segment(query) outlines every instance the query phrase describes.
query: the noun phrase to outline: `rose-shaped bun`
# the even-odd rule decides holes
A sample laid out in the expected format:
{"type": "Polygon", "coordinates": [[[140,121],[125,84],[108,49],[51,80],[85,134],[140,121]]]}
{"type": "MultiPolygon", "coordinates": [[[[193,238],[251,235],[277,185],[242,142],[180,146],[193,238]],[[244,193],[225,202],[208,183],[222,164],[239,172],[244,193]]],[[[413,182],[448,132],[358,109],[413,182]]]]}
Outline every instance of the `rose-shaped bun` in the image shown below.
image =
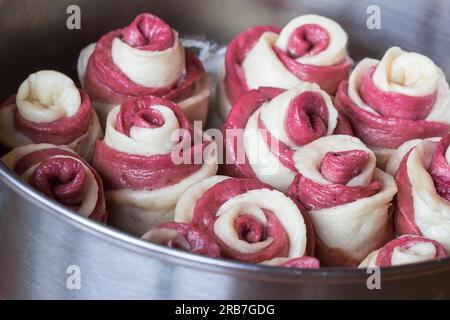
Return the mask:
{"type": "Polygon", "coordinates": [[[107,204],[110,215],[109,223],[125,231],[141,236],[153,226],[161,222],[172,220],[174,208],[178,199],[185,190],[193,184],[215,174],[217,170],[216,145],[209,137],[200,132],[195,132],[181,109],[174,102],[161,98],[154,97],[129,100],[111,111],[107,120],[105,138],[97,143],[94,155],[93,165],[102,177],[105,184],[107,204]]]}
{"type": "MultiPolygon", "coordinates": [[[[221,257],[219,245],[215,242],[214,233],[208,233],[193,224],[172,222],[167,222],[156,226],[142,236],[142,239],[148,241],[166,246],[172,248],[217,258],[221,257]]],[[[269,266],[275,266],[304,269],[307,268],[320,268],[320,261],[313,257],[304,256],[296,258],[279,257],[260,263],[269,266]]]]}
{"type": "MultiPolygon", "coordinates": [[[[290,265],[295,266],[295,261],[290,260],[314,254],[314,237],[312,228],[307,217],[298,205],[291,199],[281,192],[265,184],[253,179],[237,179],[224,176],[213,176],[190,187],[180,198],[176,206],[174,218],[176,223],[189,224],[202,231],[216,242],[220,249],[220,255],[225,258],[253,263],[263,263],[271,265],[290,265]]],[[[297,265],[307,265],[307,261],[297,261],[297,265]]]]}
{"type": "Polygon", "coordinates": [[[80,80],[93,102],[102,123],[106,121],[108,113],[116,106],[131,98],[154,96],[162,97],[177,102],[183,111],[191,121],[197,120],[205,121],[207,115],[208,103],[210,92],[210,79],[205,73],[202,63],[191,53],[185,52],[177,32],[161,19],[148,13],[144,13],[137,16],[129,26],[106,34],[96,43],[90,45],[81,52],[78,63],[78,72],[80,80]]]}
{"type": "Polygon", "coordinates": [[[376,159],[374,153],[357,138],[343,135],[337,135],[320,138],[300,148],[293,156],[298,174],[289,189],[288,194],[307,209],[315,230],[316,238],[316,254],[322,265],[333,266],[356,266],[373,250],[380,247],[392,238],[393,234],[392,225],[391,202],[397,190],[393,177],[376,168],[376,159]]]}
{"type": "Polygon", "coordinates": [[[46,143],[58,145],[67,145],[88,161],[91,159],[96,140],[101,138],[103,134],[95,111],[91,107],[91,103],[87,94],[77,88],[70,78],[59,72],[45,70],[30,75],[19,87],[17,95],[11,97],[0,105],[0,144],[9,149],[35,143],[46,143]]]}
{"type": "Polygon", "coordinates": [[[105,200],[102,182],[97,172],[72,150],[64,146],[59,146],[48,144],[32,144],[24,146],[18,147],[0,159],[5,165],[33,187],[48,197],[53,199],[82,216],[87,217],[102,223],[106,223],[107,216],[106,211],[105,200]]]}
{"type": "Polygon", "coordinates": [[[190,224],[171,222],[167,222],[156,226],[142,236],[142,239],[170,247],[190,252],[192,253],[204,255],[212,257],[220,257],[220,248],[215,242],[211,235],[190,224]]]}
{"type": "Polygon", "coordinates": [[[225,161],[223,172],[227,175],[240,178],[256,178],[285,192],[293,180],[297,171],[292,156],[296,150],[320,137],[335,134],[352,134],[351,127],[345,119],[339,116],[333,105],[331,98],[315,84],[309,83],[303,83],[290,90],[271,88],[260,88],[244,94],[233,107],[223,127],[225,161]]]}
{"type": "Polygon", "coordinates": [[[444,247],[436,241],[425,238],[426,237],[411,235],[404,235],[389,242],[380,249],[375,251],[368,255],[366,259],[359,265],[359,268],[378,267],[386,267],[409,264],[423,262],[447,257],[444,247]]]}
{"type": "Polygon", "coordinates": [[[441,138],[434,138],[422,140],[419,139],[407,142],[394,153],[387,167],[395,176],[399,189],[396,199],[395,225],[397,234],[406,234],[421,235],[439,242],[450,252],[450,143],[450,133],[441,138]]]}
{"type": "Polygon", "coordinates": [[[403,143],[409,140],[426,138],[445,135],[450,129],[450,90],[444,74],[429,58],[414,52],[406,52],[397,47],[393,47],[387,51],[381,61],[370,59],[365,59],[359,63],[353,71],[349,80],[342,83],[336,96],[336,107],[347,116],[351,123],[356,135],[376,153],[380,168],[385,165],[395,150],[403,143]]]}
{"type": "Polygon", "coordinates": [[[295,18],[282,29],[272,26],[259,26],[251,28],[237,36],[231,41],[226,51],[224,68],[220,71],[218,87],[220,110],[222,117],[226,118],[232,106],[246,91],[265,86],[289,89],[303,82],[311,82],[316,83],[325,91],[334,96],[340,82],[347,78],[353,62],[347,55],[347,44],[348,38],[346,32],[334,21],[318,15],[306,15],[295,18]]]}

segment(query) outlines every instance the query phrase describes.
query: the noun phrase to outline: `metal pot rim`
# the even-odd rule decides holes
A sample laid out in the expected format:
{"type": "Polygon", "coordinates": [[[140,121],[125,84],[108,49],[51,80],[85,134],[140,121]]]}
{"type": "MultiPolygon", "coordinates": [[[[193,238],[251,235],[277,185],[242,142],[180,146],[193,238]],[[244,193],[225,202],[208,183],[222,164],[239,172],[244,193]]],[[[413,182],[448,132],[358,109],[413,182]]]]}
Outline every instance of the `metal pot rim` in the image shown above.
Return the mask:
{"type": "MultiPolygon", "coordinates": [[[[29,198],[37,207],[42,206],[48,208],[48,212],[58,219],[62,219],[63,221],[93,234],[101,241],[110,241],[119,246],[138,252],[143,255],[177,264],[188,265],[196,269],[205,270],[239,276],[252,277],[261,280],[281,282],[305,282],[305,277],[310,281],[322,281],[333,278],[333,282],[341,282],[357,281],[368,276],[368,271],[364,269],[329,267],[317,269],[304,269],[284,268],[252,264],[223,259],[218,259],[189,253],[148,242],[124,233],[120,231],[85,218],[78,215],[41,194],[22,181],[0,162],[0,181],[21,195],[29,198]]],[[[414,264],[386,268],[382,269],[383,279],[410,278],[433,272],[442,272],[450,270],[450,256],[444,259],[414,264]]],[[[40,212],[40,214],[47,214],[47,212],[40,212]]]]}

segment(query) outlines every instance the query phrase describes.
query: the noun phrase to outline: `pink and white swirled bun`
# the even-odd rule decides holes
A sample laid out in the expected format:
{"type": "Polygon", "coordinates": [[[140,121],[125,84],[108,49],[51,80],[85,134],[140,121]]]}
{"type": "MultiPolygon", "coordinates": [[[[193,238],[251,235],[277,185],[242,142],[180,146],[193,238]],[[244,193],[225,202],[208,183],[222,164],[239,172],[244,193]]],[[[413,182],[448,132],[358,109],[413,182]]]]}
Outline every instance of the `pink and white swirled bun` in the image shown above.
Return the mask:
{"type": "Polygon", "coordinates": [[[347,55],[347,34],[336,21],[317,15],[303,15],[292,20],[282,29],[272,26],[258,26],[251,28],[235,37],[230,43],[226,52],[224,68],[220,71],[218,84],[219,106],[222,117],[226,118],[232,106],[242,94],[251,89],[256,89],[260,87],[275,87],[289,89],[303,82],[311,82],[316,83],[325,91],[332,95],[336,92],[340,82],[347,78],[353,62],[347,55]]]}
{"type": "Polygon", "coordinates": [[[399,191],[396,198],[396,210],[395,214],[396,230],[398,234],[406,234],[421,235],[437,241],[450,253],[450,144],[450,133],[441,138],[433,138],[422,140],[418,139],[407,142],[394,153],[387,167],[395,176],[396,181],[399,186],[399,191]]]}
{"type": "Polygon", "coordinates": [[[289,189],[288,194],[306,208],[314,226],[316,237],[316,256],[324,266],[356,266],[373,250],[381,246],[392,238],[393,234],[392,225],[391,202],[398,189],[392,176],[376,168],[376,159],[374,153],[357,138],[344,135],[334,135],[320,138],[300,148],[293,156],[298,174],[289,189]]]}
{"type": "Polygon", "coordinates": [[[142,239],[155,243],[197,254],[213,257],[220,257],[220,248],[215,242],[211,235],[205,232],[201,229],[191,224],[171,222],[167,222],[156,226],[142,236],[142,239]]]}
{"type": "Polygon", "coordinates": [[[445,135],[450,129],[450,90],[444,74],[429,58],[417,53],[404,51],[396,46],[387,51],[381,60],[365,59],[359,63],[353,71],[349,80],[342,83],[336,96],[336,108],[347,116],[352,124],[355,134],[375,152],[380,166],[383,167],[397,148],[406,141],[445,135]]]}
{"type": "Polygon", "coordinates": [[[216,144],[199,130],[195,131],[180,108],[172,101],[156,97],[129,100],[111,111],[107,120],[105,138],[97,143],[94,155],[93,165],[101,175],[105,183],[107,204],[110,215],[109,223],[118,228],[139,236],[158,223],[173,220],[173,211],[177,201],[183,192],[194,183],[216,174],[217,166],[216,144]]]}
{"type": "Polygon", "coordinates": [[[103,124],[109,112],[116,106],[131,98],[154,96],[162,97],[177,102],[183,111],[191,121],[197,120],[205,121],[207,115],[211,81],[205,73],[202,63],[192,53],[185,52],[177,32],[161,19],[148,13],[144,13],[137,16],[133,22],[127,27],[107,33],[96,43],[90,45],[81,51],[78,63],[78,75],[83,86],[90,96],[103,124]]]}
{"type": "MultiPolygon", "coordinates": [[[[204,244],[209,242],[208,248],[214,248],[213,242],[220,248],[220,256],[235,260],[254,263],[263,263],[268,265],[300,267],[318,267],[317,261],[312,258],[307,260],[305,256],[312,255],[314,251],[314,239],[312,227],[304,211],[291,199],[281,192],[265,184],[253,179],[237,179],[224,176],[213,176],[191,186],[180,198],[176,206],[174,218],[176,224],[189,225],[191,229],[200,230],[203,236],[202,246],[196,246],[204,248],[204,244]]],[[[143,238],[152,239],[157,239],[153,230],[143,238]]],[[[169,229],[163,224],[162,228],[169,229]]],[[[171,232],[173,240],[175,234],[171,232]]]]}
{"type": "Polygon", "coordinates": [[[78,89],[70,78],[59,72],[45,70],[30,75],[20,86],[17,95],[11,97],[0,105],[0,144],[9,149],[35,143],[48,143],[58,145],[67,145],[88,161],[91,159],[96,140],[102,137],[103,135],[96,113],[91,107],[91,102],[86,93],[78,89]]]}
{"type": "Polygon", "coordinates": [[[365,260],[359,265],[359,268],[378,267],[386,267],[409,264],[423,262],[447,257],[444,247],[438,242],[421,236],[411,235],[404,235],[389,242],[381,248],[369,254],[365,260]]]}
{"type": "Polygon", "coordinates": [[[105,224],[107,216],[102,182],[97,172],[72,150],[64,146],[59,146],[48,144],[31,144],[25,146],[17,147],[7,154],[1,160],[5,165],[33,187],[45,195],[55,200],[80,215],[97,221],[105,224]]]}
{"type": "Polygon", "coordinates": [[[223,127],[224,146],[226,158],[225,163],[222,168],[225,175],[241,178],[255,178],[285,192],[293,180],[297,171],[292,157],[296,150],[320,137],[335,134],[351,134],[352,130],[347,121],[339,115],[332,102],[330,96],[315,84],[309,83],[303,83],[289,90],[265,87],[250,91],[244,94],[233,107],[223,127]]]}

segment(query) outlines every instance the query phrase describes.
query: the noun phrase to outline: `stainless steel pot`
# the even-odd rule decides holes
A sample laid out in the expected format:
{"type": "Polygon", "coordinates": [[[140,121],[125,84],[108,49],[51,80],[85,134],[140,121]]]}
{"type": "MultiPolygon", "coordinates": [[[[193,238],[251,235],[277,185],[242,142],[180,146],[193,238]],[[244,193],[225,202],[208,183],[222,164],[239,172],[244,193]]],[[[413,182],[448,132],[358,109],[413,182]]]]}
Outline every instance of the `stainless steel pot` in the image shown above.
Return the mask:
{"type": "MultiPolygon", "coordinates": [[[[0,298],[112,298],[175,299],[247,298],[264,299],[279,298],[450,298],[450,259],[381,270],[381,290],[369,290],[366,283],[369,274],[364,270],[330,268],[317,270],[295,270],[251,265],[193,255],[144,242],[79,217],[34,192],[0,165],[0,298]]],[[[366,56],[380,57],[389,46],[396,45],[428,55],[450,75],[450,1],[430,1],[414,0],[374,1],[288,0],[174,0],[156,1],[20,0],[0,0],[0,100],[14,92],[26,75],[39,69],[57,69],[75,76],[76,59],[80,49],[111,29],[126,25],[137,13],[150,11],[164,18],[184,35],[204,35],[225,44],[234,35],[254,24],[284,24],[291,18],[300,14],[315,12],[339,21],[350,34],[350,54],[357,59],[366,56]],[[66,29],[67,7],[75,3],[81,7],[81,30],[66,29]],[[381,10],[381,30],[369,30],[366,25],[368,6],[377,4],[381,10]]]]}

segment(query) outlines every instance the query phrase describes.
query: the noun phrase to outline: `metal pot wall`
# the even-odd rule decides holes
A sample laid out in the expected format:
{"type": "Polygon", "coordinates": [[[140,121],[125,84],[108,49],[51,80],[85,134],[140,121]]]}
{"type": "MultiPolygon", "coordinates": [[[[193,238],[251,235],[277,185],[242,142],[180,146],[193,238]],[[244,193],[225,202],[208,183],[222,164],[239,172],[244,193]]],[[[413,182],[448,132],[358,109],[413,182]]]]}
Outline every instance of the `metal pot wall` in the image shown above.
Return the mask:
{"type": "MultiPolygon", "coordinates": [[[[0,298],[125,298],[154,299],[251,298],[255,299],[294,298],[450,298],[450,259],[400,267],[383,269],[381,273],[381,289],[369,290],[366,283],[369,276],[365,270],[330,268],[315,270],[297,270],[251,265],[193,255],[144,242],[81,218],[39,195],[21,182],[0,164],[0,298]],[[80,275],[80,288],[72,282],[74,274],[80,275]]],[[[250,26],[258,24],[284,24],[292,17],[306,13],[318,13],[335,19],[348,31],[350,38],[350,54],[357,60],[365,56],[380,57],[387,48],[396,45],[428,55],[450,75],[450,31],[448,27],[450,14],[450,1],[396,0],[392,1],[310,0],[149,0],[145,1],[31,0],[0,0],[0,100],[14,92],[26,75],[40,69],[57,69],[75,76],[76,60],[80,49],[109,30],[126,25],[138,13],[147,11],[160,15],[184,35],[203,35],[224,44],[236,34],[250,26]],[[68,30],[66,26],[67,6],[77,4],[81,9],[81,30],[68,30]],[[366,25],[368,7],[374,3],[381,9],[381,29],[369,30],[366,25]]]]}

